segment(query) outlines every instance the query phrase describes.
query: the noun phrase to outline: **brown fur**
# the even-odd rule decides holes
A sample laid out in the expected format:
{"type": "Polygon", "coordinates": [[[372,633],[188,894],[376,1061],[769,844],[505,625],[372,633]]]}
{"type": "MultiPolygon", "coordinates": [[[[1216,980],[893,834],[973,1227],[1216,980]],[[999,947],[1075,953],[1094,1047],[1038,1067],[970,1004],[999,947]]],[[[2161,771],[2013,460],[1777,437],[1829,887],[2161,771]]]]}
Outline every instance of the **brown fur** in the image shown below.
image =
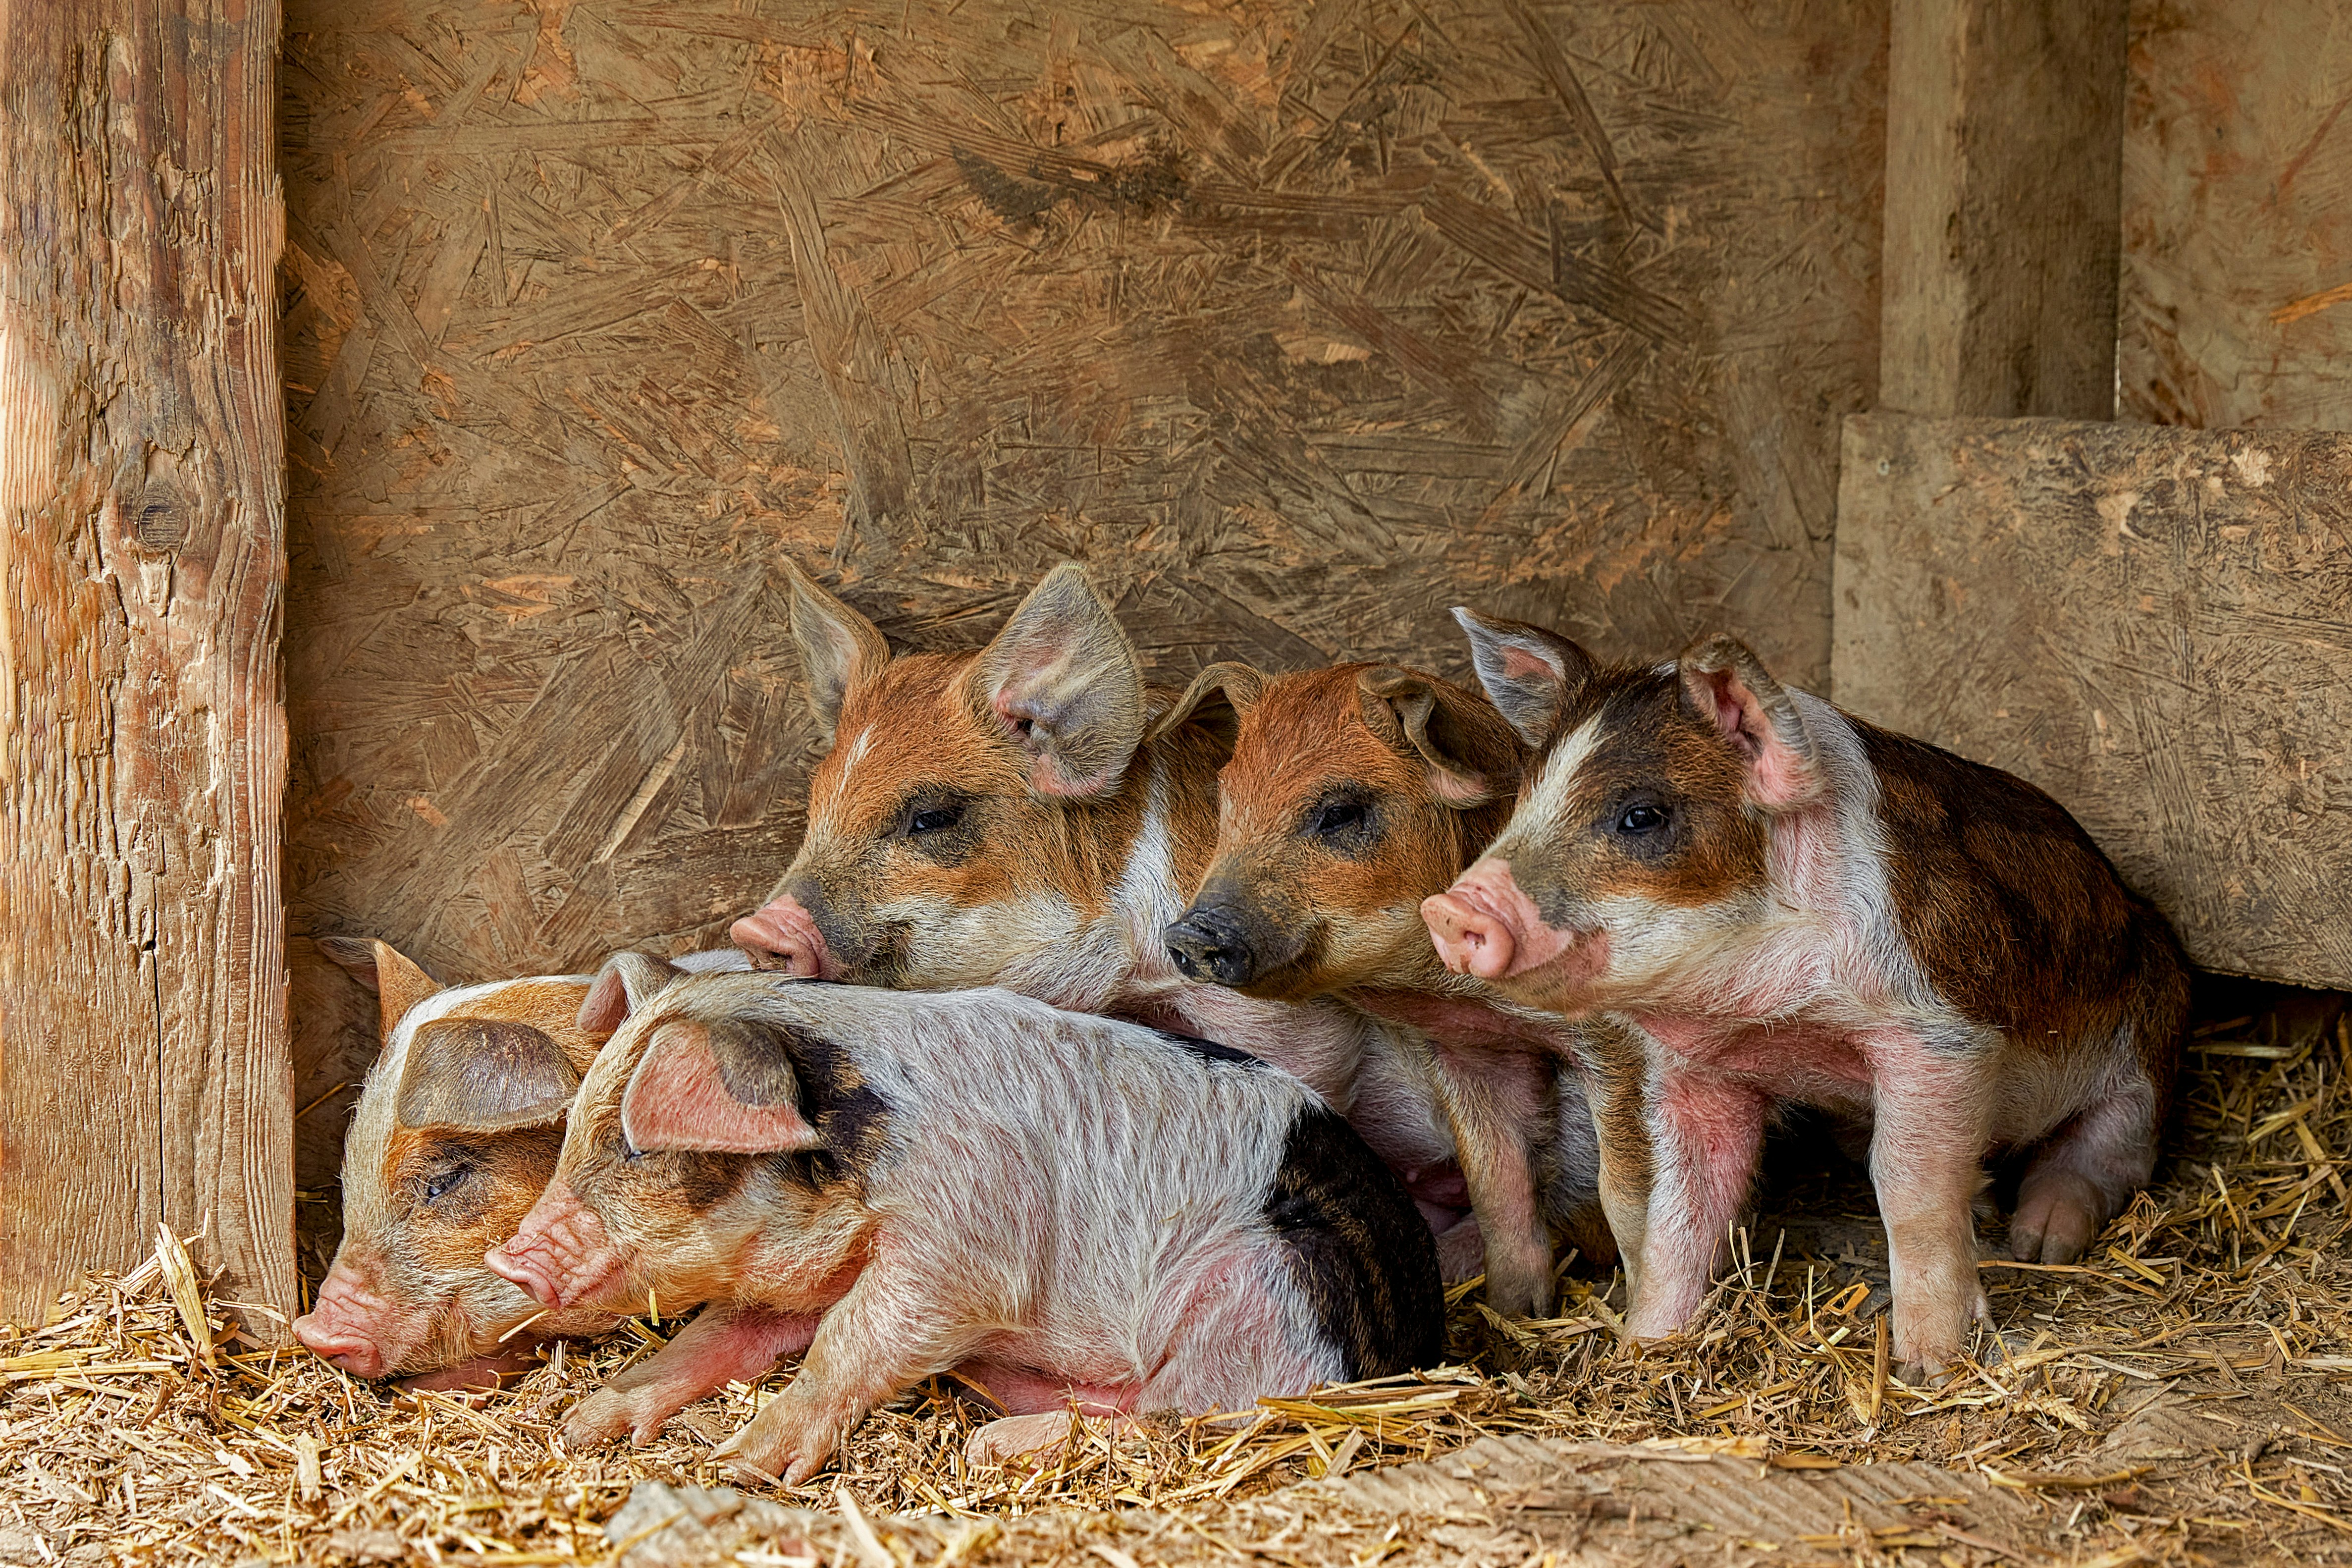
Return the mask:
{"type": "Polygon", "coordinates": [[[1167,933],[1180,961],[1253,995],[1296,1002],[1335,994],[1357,1005],[1428,1031],[1433,1079],[1486,1237],[1489,1300],[1515,1310],[1540,1310],[1550,1301],[1549,1221],[1567,1230],[1584,1255],[1608,1260],[1616,1252],[1592,1189],[1591,1133],[1573,1082],[1572,1036],[1554,1022],[1515,1016],[1465,996],[1438,963],[1419,914],[1420,900],[1446,888],[1504,821],[1525,748],[1486,700],[1424,672],[1352,663],[1269,679],[1234,666],[1202,673],[1185,700],[1208,707],[1213,692],[1235,712],[1233,754],[1221,772],[1218,852],[1188,911],[1167,933]]]}
{"type": "Polygon", "coordinates": [[[869,920],[867,911],[916,897],[970,910],[1042,896],[1058,900],[1085,921],[1105,916],[1109,892],[1142,827],[1149,790],[1157,782],[1169,793],[1168,824],[1179,878],[1198,874],[1211,847],[1218,754],[1210,738],[1181,727],[1148,742],[1124,786],[1100,801],[1041,798],[1030,789],[1025,754],[1007,741],[971,701],[970,679],[978,656],[915,655],[893,660],[866,683],[850,689],[840,712],[839,743],[820,761],[810,780],[809,834],[778,891],[796,894],[814,883],[817,898],[803,898],[844,962],[844,980],[888,985],[902,980],[889,930],[869,920]],[[901,832],[916,806],[953,795],[965,816],[946,844],[932,844],[901,832]]]}
{"type": "MultiPolygon", "coordinates": [[[[1878,773],[1890,855],[1890,879],[1909,945],[1938,990],[1968,1013],[2032,1048],[2063,1049],[2066,1042],[2112,1034],[2132,1006],[2144,976],[2158,994],[2156,1013],[2186,1008],[2188,978],[2170,928],[2147,902],[2130,891],[2079,824],[2043,792],[2021,779],[1855,721],[1866,754],[1878,773]],[[2060,952],[2070,956],[2063,966],[2046,960],[2060,952]]],[[[2165,1094],[2175,1067],[2175,1042],[2162,1028],[2135,1030],[2143,1065],[2165,1094]]]]}
{"type": "Polygon", "coordinates": [[[1440,976],[1416,911],[1419,900],[1445,887],[1505,820],[1521,750],[1488,703],[1439,679],[1369,664],[1348,664],[1267,679],[1239,721],[1232,755],[1218,774],[1220,805],[1216,857],[1199,887],[1202,902],[1221,896],[1245,903],[1263,925],[1268,961],[1239,990],[1275,999],[1301,1000],[1355,984],[1399,984],[1401,976],[1440,976]],[[1432,782],[1432,762],[1413,745],[1394,706],[1370,689],[1408,675],[1442,712],[1456,769],[1489,782],[1484,802],[1465,810],[1441,797],[1432,782]],[[1311,821],[1325,800],[1360,801],[1369,814],[1365,831],[1337,839],[1314,834],[1311,821]]]}
{"type": "MultiPolygon", "coordinates": [[[[475,998],[465,1009],[418,1026],[399,1083],[372,1078],[353,1125],[343,1178],[345,1232],[333,1266],[360,1293],[385,1304],[382,1312],[355,1321],[348,1310],[311,1314],[296,1326],[307,1342],[332,1345],[330,1335],[357,1329],[378,1338],[393,1353],[386,1372],[419,1373],[494,1352],[500,1333],[533,1311],[530,1302],[487,1270],[482,1255],[509,1235],[554,1172],[563,1130],[562,1111],[519,1122],[517,1098],[500,1095],[498,1077],[468,1079],[484,1063],[508,1063],[517,1051],[557,1049],[574,1076],[591,1063],[605,1037],[580,1029],[575,1018],[589,988],[578,979],[544,979],[510,984],[475,998]],[[396,1106],[433,1119],[421,1125],[402,1117],[396,1106]],[[474,1109],[484,1109],[488,1125],[469,1125],[474,1109]]],[[[413,1007],[439,992],[421,970],[385,943],[373,942],[364,952],[382,1002],[386,1043],[413,1007]]],[[[609,1318],[553,1321],[557,1332],[601,1327],[609,1318]]]]}
{"type": "Polygon", "coordinates": [[[1549,921],[1563,906],[1547,906],[1542,888],[1574,887],[1590,898],[1636,896],[1683,908],[1725,903],[1761,891],[1766,876],[1764,824],[1745,800],[1744,769],[1710,724],[1690,710],[1675,678],[1641,666],[1598,668],[1583,686],[1564,697],[1559,735],[1571,737],[1591,721],[1600,725],[1601,742],[1576,773],[1574,785],[1543,835],[1521,839],[1515,847],[1514,876],[1549,921]],[[1671,813],[1672,822],[1654,844],[1615,834],[1612,827],[1629,805],[1649,800],[1671,813]]]}

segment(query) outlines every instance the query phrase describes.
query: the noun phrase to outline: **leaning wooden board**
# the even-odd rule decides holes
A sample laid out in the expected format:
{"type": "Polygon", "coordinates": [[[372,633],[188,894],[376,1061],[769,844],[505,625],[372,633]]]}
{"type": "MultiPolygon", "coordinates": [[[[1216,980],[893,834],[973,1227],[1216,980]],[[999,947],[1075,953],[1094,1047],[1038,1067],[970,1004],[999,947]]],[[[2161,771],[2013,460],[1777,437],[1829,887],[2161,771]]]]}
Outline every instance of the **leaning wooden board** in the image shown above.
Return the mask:
{"type": "Polygon", "coordinates": [[[2196,962],[2207,967],[2313,985],[2352,986],[2352,437],[2261,430],[2194,431],[2138,425],[1853,416],[1845,424],[1835,576],[1834,698],[1852,711],[2032,779],[2076,814],[2131,881],[2172,916],[2196,962]]]}

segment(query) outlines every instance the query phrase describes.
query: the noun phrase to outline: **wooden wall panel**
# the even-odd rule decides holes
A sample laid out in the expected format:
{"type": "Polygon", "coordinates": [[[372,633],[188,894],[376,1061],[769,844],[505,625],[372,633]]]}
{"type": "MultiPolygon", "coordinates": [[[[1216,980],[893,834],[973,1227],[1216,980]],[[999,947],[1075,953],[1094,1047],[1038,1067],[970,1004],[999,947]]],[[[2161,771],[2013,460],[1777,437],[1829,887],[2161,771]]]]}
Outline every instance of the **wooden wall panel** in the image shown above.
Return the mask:
{"type": "MultiPolygon", "coordinates": [[[[449,979],[591,963],[616,942],[701,943],[766,891],[792,852],[811,739],[782,634],[781,555],[817,569],[909,647],[976,642],[1055,560],[1087,560],[1168,680],[1227,654],[1288,667],[1358,654],[1462,664],[1444,609],[1461,599],[1565,626],[1611,652],[1654,651],[1733,624],[1798,679],[1825,674],[1837,417],[1869,404],[1875,370],[1885,20],[1882,4],[1278,0],[1235,6],[902,4],[851,7],[303,1],[291,10],[285,110],[294,541],[288,673],[297,733],[288,887],[298,933],[380,932],[449,979]]],[[[303,1102],[354,1075],[368,1032],[323,1004],[302,1019],[303,1102]]],[[[305,1123],[317,1170],[334,1139],[332,1098],[305,1123]]]]}
{"type": "Polygon", "coordinates": [[[2125,418],[2208,427],[2258,426],[2352,430],[2352,10],[2338,0],[2133,0],[2123,192],[2124,241],[2119,360],[2120,412],[2125,418]]]}
{"type": "Polygon", "coordinates": [[[1847,421],[1837,552],[1836,700],[1868,720],[1922,737],[2039,784],[2077,816],[2135,887],[2158,901],[2200,965],[2308,985],[2352,987],[2352,437],[2240,429],[2209,434],[2121,424],[1867,417],[1847,421]]]}
{"type": "Polygon", "coordinates": [[[2122,144],[2127,0],[1895,0],[1890,31],[1885,293],[1880,395],[1883,407],[1922,415],[2111,418],[2115,406],[2118,176],[2122,144]]]}
{"type": "Polygon", "coordinates": [[[285,583],[282,421],[274,291],[283,216],[276,170],[277,5],[11,0],[0,5],[0,1321],[40,1320],[84,1268],[130,1268],[153,1247],[157,1225],[207,1235],[199,1261],[226,1267],[225,1296],[289,1314],[295,1310],[289,1071],[278,867],[287,742],[277,653],[285,583]]]}

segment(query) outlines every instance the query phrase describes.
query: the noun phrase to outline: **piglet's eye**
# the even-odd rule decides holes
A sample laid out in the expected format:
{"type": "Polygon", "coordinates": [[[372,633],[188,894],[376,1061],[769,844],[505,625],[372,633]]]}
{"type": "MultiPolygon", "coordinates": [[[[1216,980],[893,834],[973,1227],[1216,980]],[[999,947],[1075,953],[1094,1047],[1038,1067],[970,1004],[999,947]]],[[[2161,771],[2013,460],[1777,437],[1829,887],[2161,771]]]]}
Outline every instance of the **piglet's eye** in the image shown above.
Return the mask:
{"type": "Polygon", "coordinates": [[[1647,804],[1637,804],[1624,808],[1616,824],[1617,832],[1631,835],[1644,835],[1663,829],[1668,823],[1669,816],[1664,808],[1647,804]]]}
{"type": "Polygon", "coordinates": [[[943,831],[953,828],[961,820],[964,811],[961,805],[918,810],[909,820],[908,830],[910,835],[920,835],[943,831]]]}
{"type": "Polygon", "coordinates": [[[469,1167],[460,1165],[439,1173],[428,1179],[424,1189],[424,1200],[428,1203],[436,1202],[464,1180],[470,1173],[469,1167]]]}
{"type": "Polygon", "coordinates": [[[1365,805],[1360,801],[1339,801],[1327,804],[1319,810],[1313,830],[1319,835],[1331,835],[1361,826],[1368,816],[1365,805]]]}

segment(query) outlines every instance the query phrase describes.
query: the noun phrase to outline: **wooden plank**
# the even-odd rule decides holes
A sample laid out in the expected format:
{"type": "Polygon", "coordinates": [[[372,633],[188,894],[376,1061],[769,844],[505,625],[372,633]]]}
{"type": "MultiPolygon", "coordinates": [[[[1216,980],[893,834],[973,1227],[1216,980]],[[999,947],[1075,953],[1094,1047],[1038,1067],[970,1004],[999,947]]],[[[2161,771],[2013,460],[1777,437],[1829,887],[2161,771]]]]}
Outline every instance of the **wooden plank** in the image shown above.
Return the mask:
{"type": "MultiPolygon", "coordinates": [[[[704,944],[772,887],[800,834],[796,805],[813,745],[770,574],[780,554],[824,574],[909,647],[974,644],[1055,561],[1085,559],[1168,681],[1234,654],[1287,667],[1348,654],[1464,665],[1451,603],[1561,624],[1612,653],[1652,654],[1718,625],[1738,626],[1795,679],[1826,675],[1837,417],[1869,405],[1876,365],[1885,0],[1827,8],[1713,0],[1449,7],[1295,0],[1236,8],[1129,0],[1085,7],[898,0],[758,16],[732,0],[540,8],[293,0],[284,116],[290,229],[300,247],[285,316],[294,447],[287,676],[298,741],[289,809],[289,920],[298,935],[383,934],[449,981],[592,963],[618,943],[704,944]]],[[[334,972],[301,980],[299,1106],[359,1074],[372,1038],[326,1002],[365,1000],[334,972]]],[[[332,1172],[340,1100],[303,1121],[305,1181],[332,1172]]]]}
{"type": "Polygon", "coordinates": [[[1880,405],[1930,416],[2112,417],[2114,407],[2116,290],[2126,0],[1896,0],[1891,16],[1880,405]]]}
{"type": "Polygon", "coordinates": [[[2042,786],[2076,815],[2133,884],[2166,910],[2200,965],[2310,985],[2352,987],[2352,437],[2269,431],[2193,432],[2145,426],[1869,416],[1847,421],[1837,557],[1836,700],[1864,717],[2011,771],[2042,786]]]}
{"type": "Polygon", "coordinates": [[[2168,424],[2352,429],[2352,10],[2336,0],[2134,0],[2122,193],[2124,218],[2118,377],[2121,416],[2168,424]]]}
{"type": "Polygon", "coordinates": [[[83,1268],[129,1268],[152,1248],[157,1224],[205,1236],[199,1260],[225,1268],[224,1296],[289,1315],[297,1310],[292,1250],[291,1109],[278,867],[286,740],[278,658],[285,583],[282,426],[275,289],[283,221],[276,172],[278,6],[194,1],[166,12],[124,0],[15,0],[0,7],[0,1321],[40,1320],[83,1268]]]}

